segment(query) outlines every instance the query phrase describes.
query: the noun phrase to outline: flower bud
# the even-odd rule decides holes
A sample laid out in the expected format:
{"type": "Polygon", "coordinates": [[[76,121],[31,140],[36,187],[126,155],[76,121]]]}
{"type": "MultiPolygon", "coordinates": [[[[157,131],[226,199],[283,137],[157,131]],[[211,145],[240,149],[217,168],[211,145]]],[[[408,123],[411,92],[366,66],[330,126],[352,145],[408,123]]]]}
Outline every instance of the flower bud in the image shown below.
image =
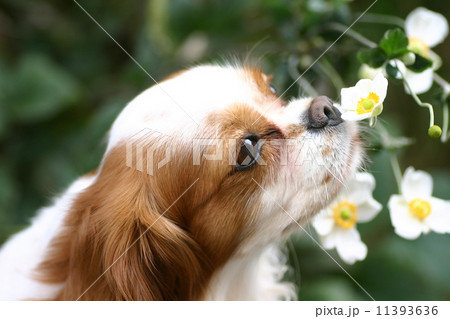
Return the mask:
{"type": "Polygon", "coordinates": [[[442,133],[442,129],[437,125],[433,125],[433,126],[429,128],[428,133],[429,136],[433,138],[438,138],[440,137],[442,133]]]}
{"type": "Polygon", "coordinates": [[[415,54],[411,52],[409,52],[405,54],[401,57],[401,59],[407,67],[408,66],[414,64],[415,60],[415,54]]]}
{"type": "Polygon", "coordinates": [[[376,76],[377,74],[382,73],[382,72],[381,68],[372,68],[366,64],[362,64],[358,72],[358,75],[360,79],[368,79],[373,80],[376,76]]]}

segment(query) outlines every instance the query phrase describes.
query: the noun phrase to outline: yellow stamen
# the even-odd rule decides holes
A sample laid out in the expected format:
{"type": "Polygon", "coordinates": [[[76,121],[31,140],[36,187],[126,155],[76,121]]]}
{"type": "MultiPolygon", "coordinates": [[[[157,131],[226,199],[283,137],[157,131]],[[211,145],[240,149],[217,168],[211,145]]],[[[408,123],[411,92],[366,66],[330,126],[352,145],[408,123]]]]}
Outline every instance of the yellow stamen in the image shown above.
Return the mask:
{"type": "Polygon", "coordinates": [[[409,42],[408,49],[416,52],[425,57],[428,57],[429,55],[430,48],[429,47],[421,38],[415,37],[410,37],[408,38],[409,42]]]}
{"type": "Polygon", "coordinates": [[[431,206],[429,202],[424,200],[418,199],[413,199],[413,200],[409,202],[409,210],[411,214],[418,218],[422,220],[429,216],[431,213],[431,206]]]}
{"type": "Polygon", "coordinates": [[[366,98],[361,98],[359,102],[358,100],[357,109],[356,107],[357,114],[362,114],[372,112],[372,111],[374,107],[378,103],[380,99],[379,97],[376,93],[370,92],[366,98]]]}
{"type": "Polygon", "coordinates": [[[346,201],[342,201],[344,202],[341,202],[333,208],[335,222],[340,226],[346,229],[349,229],[355,225],[358,216],[357,209],[356,205],[354,203],[346,201]]]}

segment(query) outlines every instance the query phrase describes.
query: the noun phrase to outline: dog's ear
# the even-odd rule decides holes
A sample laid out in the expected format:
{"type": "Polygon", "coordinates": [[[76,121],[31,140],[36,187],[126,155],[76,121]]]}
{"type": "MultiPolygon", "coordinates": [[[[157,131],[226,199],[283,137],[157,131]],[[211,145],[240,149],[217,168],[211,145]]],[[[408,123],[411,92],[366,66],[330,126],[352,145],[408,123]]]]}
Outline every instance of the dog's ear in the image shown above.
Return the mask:
{"type": "Polygon", "coordinates": [[[156,184],[143,173],[125,165],[125,153],[120,149],[111,152],[105,159],[95,182],[76,199],[64,223],[63,229],[53,241],[47,258],[39,267],[38,272],[40,280],[55,283],[65,283],[58,299],[69,300],[192,300],[200,297],[202,284],[208,277],[211,267],[202,249],[185,228],[180,217],[181,201],[174,203],[172,198],[164,198],[172,193],[169,185],[156,184]]]}
{"type": "Polygon", "coordinates": [[[116,231],[103,232],[101,237],[104,241],[102,252],[105,283],[115,299],[126,300],[189,300],[196,299],[201,292],[197,289],[203,285],[199,284],[205,280],[205,276],[208,271],[204,269],[208,264],[201,249],[188,233],[168,218],[153,210],[149,210],[142,206],[143,212],[133,212],[137,215],[146,214],[145,218],[137,218],[129,224],[125,221],[120,225],[111,225],[116,231]],[[109,270],[104,269],[107,265],[111,265],[109,270]]]}

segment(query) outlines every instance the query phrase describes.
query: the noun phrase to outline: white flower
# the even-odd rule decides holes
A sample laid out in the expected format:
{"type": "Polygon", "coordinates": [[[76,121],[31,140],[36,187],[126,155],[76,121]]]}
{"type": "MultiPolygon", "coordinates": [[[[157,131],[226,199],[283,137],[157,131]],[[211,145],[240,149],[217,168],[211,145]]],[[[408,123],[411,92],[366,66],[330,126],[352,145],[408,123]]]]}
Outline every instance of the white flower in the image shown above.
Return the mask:
{"type": "Polygon", "coordinates": [[[377,74],[373,80],[365,79],[360,80],[354,87],[348,88],[343,88],[341,91],[341,108],[342,118],[345,120],[360,120],[379,115],[382,111],[383,107],[383,102],[386,96],[388,83],[387,79],[381,74],[377,74]]]}
{"type": "Polygon", "coordinates": [[[449,30],[448,22],[444,16],[439,13],[431,11],[423,7],[419,7],[412,11],[407,17],[405,21],[405,29],[409,42],[409,49],[415,51],[425,57],[427,57],[433,60],[436,56],[440,60],[439,56],[438,56],[429,49],[444,41],[448,34],[449,30]]]}
{"type": "Polygon", "coordinates": [[[372,194],[375,184],[375,180],[371,174],[367,173],[357,173],[352,181],[350,181],[347,188],[334,200],[330,206],[325,209],[313,220],[312,224],[317,232],[325,249],[331,249],[336,248],[339,255],[347,264],[352,264],[359,260],[365,259],[367,252],[367,246],[361,241],[359,233],[356,228],[356,223],[363,223],[371,220],[381,211],[382,205],[373,199],[372,194]]]}
{"type": "Polygon", "coordinates": [[[392,223],[398,235],[407,239],[416,239],[422,233],[427,233],[432,230],[438,233],[450,233],[450,201],[446,201],[431,196],[433,187],[431,175],[423,171],[416,171],[410,166],[405,172],[401,185],[402,191],[402,195],[392,195],[388,204],[392,223]]]}
{"type": "MultiPolygon", "coordinates": [[[[433,69],[430,68],[420,73],[415,73],[404,67],[403,62],[397,61],[398,66],[404,75],[405,80],[409,83],[414,93],[419,94],[427,92],[431,88],[433,81],[433,71],[439,68],[442,63],[441,58],[430,49],[443,41],[447,37],[449,30],[448,22],[444,16],[436,12],[431,11],[423,7],[419,7],[412,11],[407,17],[405,21],[405,29],[409,42],[408,48],[433,61],[433,69]]],[[[409,90],[406,87],[406,90],[409,94],[409,90]]]]}

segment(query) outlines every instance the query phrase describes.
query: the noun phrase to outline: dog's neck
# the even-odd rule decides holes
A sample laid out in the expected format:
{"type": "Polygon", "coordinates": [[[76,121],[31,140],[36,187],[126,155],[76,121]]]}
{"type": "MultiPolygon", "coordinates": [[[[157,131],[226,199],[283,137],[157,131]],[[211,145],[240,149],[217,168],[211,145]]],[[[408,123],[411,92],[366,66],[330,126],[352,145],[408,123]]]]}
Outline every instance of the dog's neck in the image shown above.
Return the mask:
{"type": "Polygon", "coordinates": [[[282,281],[283,276],[288,268],[286,264],[286,257],[278,244],[270,244],[264,248],[256,251],[250,254],[233,256],[222,268],[215,272],[205,292],[205,300],[289,300],[296,299],[296,290],[294,284],[282,281]]]}

